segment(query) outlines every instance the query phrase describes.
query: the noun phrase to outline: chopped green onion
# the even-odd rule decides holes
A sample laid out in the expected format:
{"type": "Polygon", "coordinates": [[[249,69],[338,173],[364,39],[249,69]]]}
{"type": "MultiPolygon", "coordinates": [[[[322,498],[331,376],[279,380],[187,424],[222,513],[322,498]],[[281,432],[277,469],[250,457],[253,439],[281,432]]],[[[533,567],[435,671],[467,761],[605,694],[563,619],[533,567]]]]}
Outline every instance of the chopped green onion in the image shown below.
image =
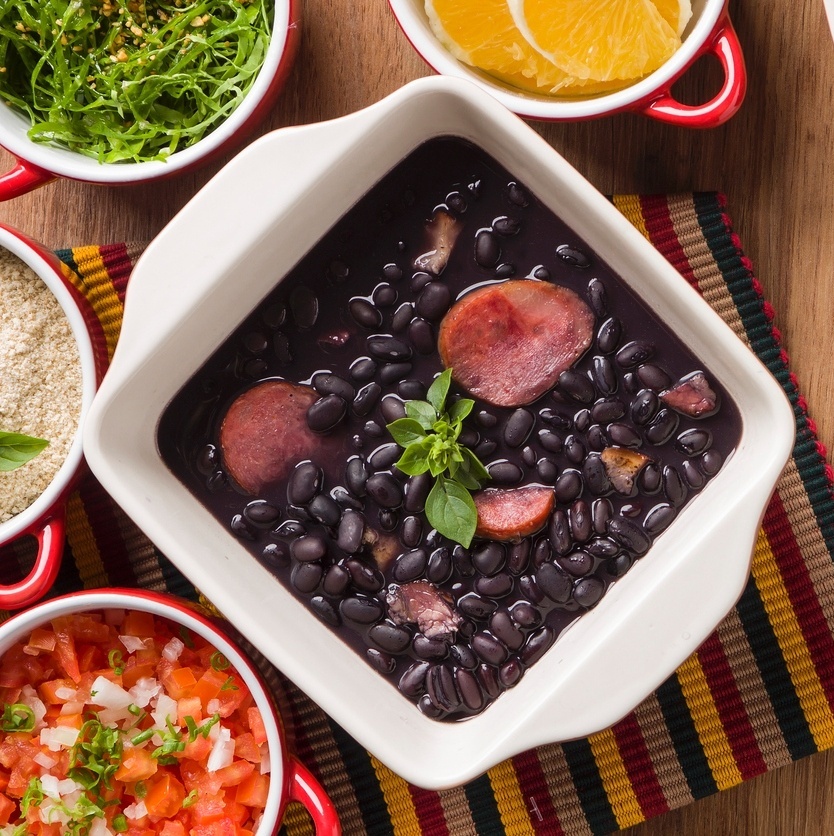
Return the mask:
{"type": "Polygon", "coordinates": [[[193,805],[198,800],[199,794],[197,789],[192,789],[184,799],[182,803],[182,808],[185,809],[193,805]]]}
{"type": "Polygon", "coordinates": [[[0,723],[0,730],[7,732],[28,732],[34,729],[36,721],[34,711],[27,705],[19,703],[5,705],[0,723]]]}
{"type": "Polygon", "coordinates": [[[116,675],[121,675],[124,671],[124,662],[122,652],[118,649],[112,649],[108,655],[108,663],[110,667],[116,675]]]}
{"type": "Polygon", "coordinates": [[[215,651],[210,658],[210,666],[216,671],[220,671],[228,669],[230,667],[230,663],[224,655],[218,651],[215,651]]]}

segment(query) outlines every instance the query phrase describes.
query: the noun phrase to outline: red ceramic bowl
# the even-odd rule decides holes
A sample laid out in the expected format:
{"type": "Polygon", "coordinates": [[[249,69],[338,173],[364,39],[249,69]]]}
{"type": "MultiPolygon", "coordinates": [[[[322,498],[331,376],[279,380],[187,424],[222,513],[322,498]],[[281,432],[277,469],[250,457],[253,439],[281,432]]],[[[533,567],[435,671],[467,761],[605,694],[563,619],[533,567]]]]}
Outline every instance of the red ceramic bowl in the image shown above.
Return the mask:
{"type": "Polygon", "coordinates": [[[160,179],[195,168],[239,145],[268,113],[284,85],[296,54],[300,36],[300,0],[276,0],[272,34],[262,67],[252,87],[243,100],[222,124],[198,142],[173,154],[166,161],[150,161],[135,163],[100,163],[96,160],[55,144],[35,142],[28,137],[29,119],[7,107],[0,107],[0,145],[17,158],[13,167],[0,175],[0,202],[28,192],[58,177],[105,185],[121,185],[160,179]]]}
{"type": "Polygon", "coordinates": [[[8,545],[21,538],[32,536],[37,540],[37,555],[33,566],[24,580],[9,585],[0,585],[0,609],[16,609],[29,605],[43,596],[51,587],[59,569],[64,547],[65,515],[66,502],[83,470],[83,459],[81,437],[83,422],[108,362],[107,348],[101,326],[89,305],[68,278],[60,262],[54,254],[9,226],[0,223],[0,246],[16,255],[36,273],[57,299],[70,325],[78,350],[82,376],[82,398],[78,427],[66,458],[49,486],[32,504],[12,518],[0,524],[0,546],[8,545]]]}
{"type": "Polygon", "coordinates": [[[269,836],[277,834],[287,805],[290,801],[298,801],[306,807],[312,818],[317,836],[339,836],[341,830],[337,815],[331,801],[314,777],[288,750],[281,718],[275,699],[260,670],[238,642],[238,638],[227,622],[211,616],[198,606],[172,596],[142,590],[120,589],[89,590],[55,598],[37,605],[13,617],[0,626],[0,658],[15,643],[28,637],[36,627],[50,627],[50,622],[57,617],[106,610],[138,610],[166,619],[202,637],[222,654],[245,682],[264,721],[270,758],[270,782],[266,805],[255,836],[269,836]]]}
{"type": "Polygon", "coordinates": [[[526,118],[547,121],[571,121],[591,119],[620,112],[637,112],[663,122],[685,127],[702,128],[716,127],[729,119],[740,107],[746,91],[746,69],[740,43],[730,20],[726,0],[692,0],[692,17],[682,35],[682,46],[657,70],[634,84],[611,93],[584,97],[578,96],[566,97],[538,95],[522,91],[458,60],[433,34],[421,0],[389,0],[389,4],[401,28],[413,47],[436,72],[470,80],[494,96],[512,111],[526,118]],[[711,100],[699,105],[685,105],[675,99],[671,86],[703,55],[713,55],[723,67],[724,79],[721,88],[711,100]]]}

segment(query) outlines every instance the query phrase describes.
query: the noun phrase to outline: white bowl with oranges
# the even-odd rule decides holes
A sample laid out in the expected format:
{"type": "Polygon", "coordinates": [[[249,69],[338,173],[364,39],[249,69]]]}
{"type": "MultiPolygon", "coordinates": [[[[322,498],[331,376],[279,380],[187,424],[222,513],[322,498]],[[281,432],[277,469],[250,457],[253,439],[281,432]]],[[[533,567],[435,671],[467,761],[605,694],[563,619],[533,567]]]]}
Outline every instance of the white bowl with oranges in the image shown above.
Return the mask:
{"type": "Polygon", "coordinates": [[[746,91],[746,73],[741,47],[727,12],[727,0],[613,0],[591,5],[578,0],[388,0],[397,21],[414,48],[436,72],[472,80],[521,117],[547,121],[583,120],[625,111],[641,112],[662,122],[707,129],[724,123],[739,109],[746,91]],[[705,53],[717,57],[725,76],[720,90],[708,101],[699,105],[682,104],[672,95],[672,85],[705,53]]]}

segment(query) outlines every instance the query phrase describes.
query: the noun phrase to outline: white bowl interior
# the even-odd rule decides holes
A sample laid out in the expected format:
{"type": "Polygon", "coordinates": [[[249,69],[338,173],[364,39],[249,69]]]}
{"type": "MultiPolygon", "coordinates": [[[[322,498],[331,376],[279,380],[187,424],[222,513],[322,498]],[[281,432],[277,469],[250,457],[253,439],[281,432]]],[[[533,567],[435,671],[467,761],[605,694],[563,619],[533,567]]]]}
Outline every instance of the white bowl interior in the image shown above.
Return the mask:
{"type": "Polygon", "coordinates": [[[249,147],[208,184],[152,244],[136,268],[128,294],[125,325],[113,365],[94,406],[85,437],[90,465],[108,490],[145,531],[257,647],[377,757],[409,781],[429,789],[450,786],[474,777],[504,758],[535,745],[587,735],[616,721],[661,683],[713,629],[742,592],[760,516],[790,448],[794,420],[779,386],[715,313],[622,216],[530,128],[473,85],[441,76],[410,84],[368,110],[330,123],[280,130],[249,147]],[[274,579],[168,470],[157,453],[156,426],[170,399],[226,336],[350,206],[414,147],[437,135],[455,135],[472,141],[502,164],[575,230],[674,330],[736,399],[744,427],[739,447],[718,476],[684,511],[644,558],[511,689],[479,716],[455,724],[428,720],[274,579]],[[163,310],[155,302],[164,286],[168,301],[163,310]]]}
{"type": "Polygon", "coordinates": [[[582,119],[626,108],[664,87],[682,71],[695,56],[712,31],[727,0],[692,0],[693,15],[684,33],[682,46],[662,67],[634,84],[621,90],[588,98],[558,98],[526,92],[504,83],[455,58],[435,37],[425,13],[423,0],[389,0],[389,4],[405,35],[424,60],[437,72],[472,81],[491,94],[517,114],[534,119],[582,119]]]}
{"type": "Polygon", "coordinates": [[[283,798],[284,779],[284,753],[280,734],[270,700],[254,671],[254,664],[221,631],[207,626],[187,610],[174,607],[157,598],[149,598],[111,590],[107,591],[87,591],[49,600],[18,614],[0,626],[0,656],[34,629],[57,617],[86,612],[114,609],[136,610],[146,612],[184,626],[216,647],[230,662],[247,685],[264,720],[270,754],[270,788],[263,818],[264,822],[277,822],[283,798]]]}
{"type": "Polygon", "coordinates": [[[0,144],[15,156],[55,174],[73,179],[110,184],[135,182],[172,173],[187,167],[216,150],[238,131],[261,101],[272,83],[284,53],[287,42],[290,20],[291,0],[276,0],[272,34],[263,65],[248,94],[233,112],[212,132],[195,144],[174,153],[166,161],[150,161],[135,163],[101,164],[96,160],[53,143],[34,142],[26,135],[31,125],[28,118],[8,107],[0,107],[0,144]]]}
{"type": "Polygon", "coordinates": [[[96,392],[96,378],[95,357],[90,335],[85,320],[75,300],[51,264],[35,249],[13,232],[0,227],[0,246],[10,251],[30,267],[44,282],[60,304],[72,330],[78,350],[82,376],[82,396],[78,427],[65,460],[47,488],[34,502],[20,513],[0,525],[0,543],[8,542],[27,530],[52,507],[82,463],[82,438],[83,424],[96,392]]]}

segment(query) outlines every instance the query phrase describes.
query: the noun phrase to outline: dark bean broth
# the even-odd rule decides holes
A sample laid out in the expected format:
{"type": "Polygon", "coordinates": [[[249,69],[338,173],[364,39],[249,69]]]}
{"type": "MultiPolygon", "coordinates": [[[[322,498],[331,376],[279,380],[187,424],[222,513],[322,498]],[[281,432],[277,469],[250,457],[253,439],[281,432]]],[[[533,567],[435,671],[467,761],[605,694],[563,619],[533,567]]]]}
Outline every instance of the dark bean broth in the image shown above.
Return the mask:
{"type": "Polygon", "coordinates": [[[184,484],[280,581],[429,716],[455,720],[481,711],[545,652],[565,627],[598,602],[605,589],[626,571],[720,467],[739,441],[740,419],[736,407],[706,369],[569,227],[492,159],[464,140],[440,137],[417,148],[351,209],[256,308],[174,398],[160,422],[159,443],[164,460],[184,484]],[[557,387],[521,411],[477,402],[461,436],[491,470],[492,485],[553,485],[558,502],[544,530],[515,544],[474,541],[468,550],[438,535],[425,520],[417,484],[392,467],[399,454],[384,426],[397,416],[401,399],[420,398],[442,366],[433,340],[448,303],[438,285],[449,288],[452,299],[483,283],[525,278],[562,284],[576,291],[596,313],[595,342],[557,387]],[[333,423],[326,453],[255,496],[245,494],[227,474],[218,446],[219,425],[231,401],[256,382],[277,378],[307,384],[320,372],[333,372],[337,379],[315,378],[321,398],[307,418],[321,430],[333,423]],[[397,625],[387,618],[386,594],[393,585],[420,580],[445,592],[461,622],[446,636],[428,638],[412,625],[397,625]],[[720,402],[716,414],[695,419],[662,406],[657,393],[697,370],[704,370],[720,402]],[[411,266],[428,249],[425,226],[439,208],[463,225],[445,269],[436,278],[411,266]],[[600,475],[596,454],[605,447],[635,448],[652,459],[640,472],[630,496],[616,490],[600,475]],[[410,358],[373,359],[367,339],[374,335],[394,336],[409,348],[410,358]],[[363,530],[376,532],[393,548],[391,563],[378,564],[369,545],[355,546],[363,530]],[[366,495],[367,478],[374,474],[396,494],[387,509],[366,495]]]}

